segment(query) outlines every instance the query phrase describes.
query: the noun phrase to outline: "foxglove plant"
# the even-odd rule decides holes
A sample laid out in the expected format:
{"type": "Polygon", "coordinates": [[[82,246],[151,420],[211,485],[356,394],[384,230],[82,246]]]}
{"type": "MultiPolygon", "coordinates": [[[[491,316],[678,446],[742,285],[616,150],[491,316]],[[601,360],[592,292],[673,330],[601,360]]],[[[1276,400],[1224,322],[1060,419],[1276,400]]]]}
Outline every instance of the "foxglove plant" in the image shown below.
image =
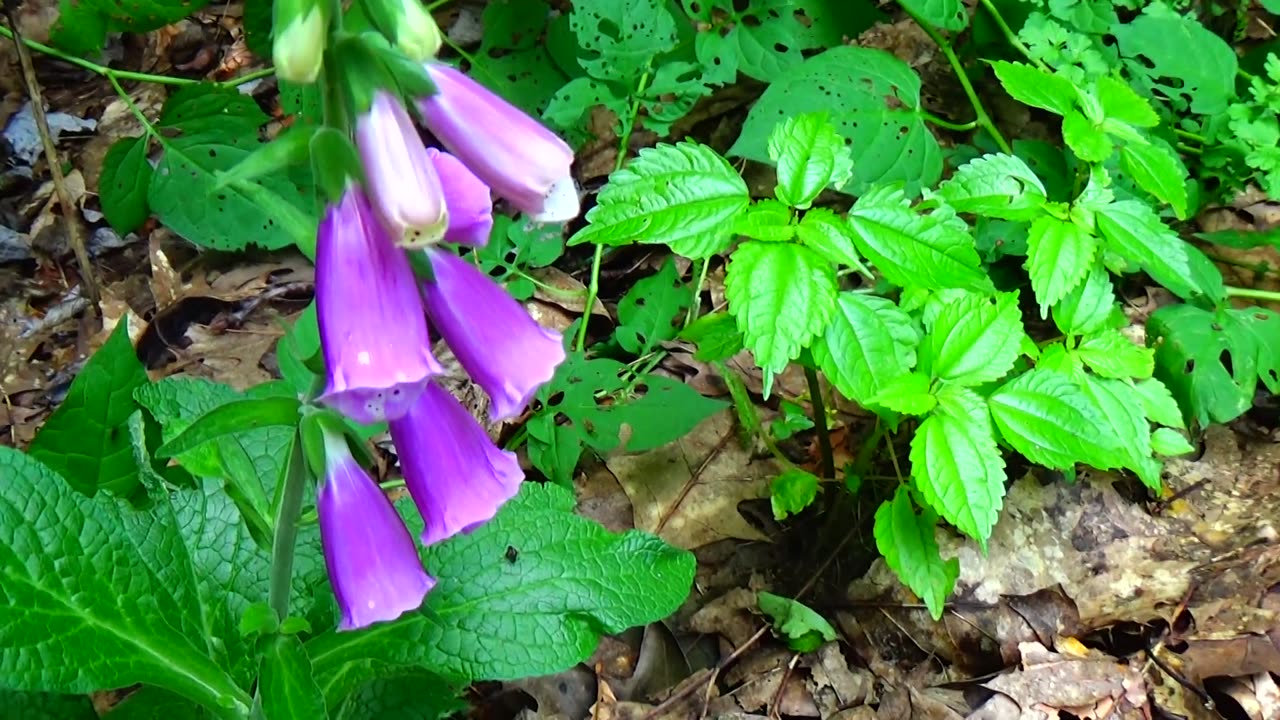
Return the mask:
{"type": "Polygon", "coordinates": [[[487,244],[493,228],[492,205],[490,188],[453,155],[434,148],[428,148],[427,153],[441,182],[445,204],[448,209],[448,226],[444,236],[444,241],[475,247],[482,247],[487,244]]]}
{"type": "Polygon", "coordinates": [[[433,243],[443,238],[448,222],[448,209],[441,181],[414,124],[402,104],[389,92],[381,90],[374,94],[370,108],[356,120],[356,142],[368,180],[369,192],[387,229],[398,244],[412,246],[433,243]]]}

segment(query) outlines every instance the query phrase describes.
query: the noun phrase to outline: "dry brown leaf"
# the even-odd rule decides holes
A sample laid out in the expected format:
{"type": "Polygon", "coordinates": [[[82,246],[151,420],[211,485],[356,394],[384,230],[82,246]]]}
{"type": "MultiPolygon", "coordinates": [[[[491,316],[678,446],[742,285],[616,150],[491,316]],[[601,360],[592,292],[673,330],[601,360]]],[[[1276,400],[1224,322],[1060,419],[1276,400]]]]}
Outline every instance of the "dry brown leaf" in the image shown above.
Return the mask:
{"type": "Polygon", "coordinates": [[[1097,651],[1087,658],[1069,657],[1049,651],[1040,643],[1023,643],[1020,649],[1023,655],[1021,670],[1001,675],[986,683],[985,687],[1001,693],[1014,700],[1021,708],[1021,720],[1049,720],[1059,718],[1059,711],[1065,711],[1084,720],[1100,720],[1106,718],[1143,718],[1142,709],[1147,706],[1145,682],[1140,674],[1097,651]]]}
{"type": "Polygon", "coordinates": [[[768,497],[768,482],[780,472],[773,458],[756,460],[738,444],[733,412],[727,410],[711,416],[678,441],[649,452],[638,454],[618,454],[608,458],[606,464],[631,499],[636,528],[656,534],[677,547],[693,549],[720,539],[768,540],[766,536],[747,522],[737,510],[740,501],[768,497]]]}

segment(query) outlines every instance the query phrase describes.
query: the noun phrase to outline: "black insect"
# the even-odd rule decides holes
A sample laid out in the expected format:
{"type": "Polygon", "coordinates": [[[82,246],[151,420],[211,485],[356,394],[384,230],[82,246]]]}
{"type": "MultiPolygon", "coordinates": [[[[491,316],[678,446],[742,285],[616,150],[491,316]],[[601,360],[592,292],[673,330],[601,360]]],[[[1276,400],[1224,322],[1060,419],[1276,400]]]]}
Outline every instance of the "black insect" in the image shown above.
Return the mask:
{"type": "Polygon", "coordinates": [[[517,561],[519,553],[515,547],[509,545],[506,549],[504,557],[509,563],[513,564],[517,561]]]}

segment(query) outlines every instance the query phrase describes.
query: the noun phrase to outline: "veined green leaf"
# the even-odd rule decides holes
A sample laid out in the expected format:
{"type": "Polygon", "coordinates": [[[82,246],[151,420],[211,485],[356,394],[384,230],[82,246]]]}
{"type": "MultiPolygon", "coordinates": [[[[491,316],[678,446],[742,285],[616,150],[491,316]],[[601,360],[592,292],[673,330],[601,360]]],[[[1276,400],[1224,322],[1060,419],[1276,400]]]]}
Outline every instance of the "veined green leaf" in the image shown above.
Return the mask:
{"type": "Polygon", "coordinates": [[[874,531],[877,547],[889,568],[895,572],[905,585],[924,601],[935,621],[941,618],[946,598],[954,588],[959,572],[959,563],[956,558],[942,559],[935,537],[937,514],[928,508],[917,514],[907,488],[900,486],[892,499],[883,503],[875,514],[874,531]]]}
{"type": "Polygon", "coordinates": [[[1160,489],[1160,463],[1151,457],[1150,427],[1141,409],[1141,403],[1131,385],[1121,381],[1089,375],[1084,375],[1080,386],[1104,420],[1103,431],[1118,441],[1105,456],[1109,462],[1104,466],[1095,461],[1091,464],[1100,469],[1123,467],[1134,471],[1144,484],[1158,493],[1160,489]]]}
{"type": "Polygon", "coordinates": [[[1051,111],[1059,115],[1065,115],[1075,107],[1077,100],[1077,90],[1071,81],[1061,76],[1042,71],[1028,64],[997,61],[992,64],[995,74],[1010,96],[1022,103],[1051,111]]]}
{"type": "Polygon", "coordinates": [[[963,385],[975,385],[999,379],[1011,369],[1020,352],[1023,330],[1017,292],[998,294],[995,299],[970,293],[944,306],[926,336],[921,355],[921,369],[936,378],[963,385]]]}
{"type": "Polygon", "coordinates": [[[734,233],[758,240],[770,242],[786,242],[795,237],[797,229],[794,223],[794,214],[790,207],[779,200],[766,199],[754,203],[734,219],[734,233]]]}
{"type": "Polygon", "coordinates": [[[1026,263],[1034,292],[1041,308],[1042,317],[1046,315],[1048,308],[1061,300],[1085,279],[1093,265],[1099,242],[1083,228],[1075,223],[1048,216],[1042,216],[1032,223],[1028,238],[1028,259],[1026,263]]]}
{"type": "Polygon", "coordinates": [[[1085,279],[1070,290],[1054,305],[1051,312],[1054,322],[1063,333],[1069,335],[1079,335],[1098,331],[1106,327],[1115,314],[1117,307],[1114,290],[1108,273],[1100,261],[1095,261],[1085,279]]]}
{"type": "Polygon", "coordinates": [[[1179,219],[1186,219],[1188,210],[1188,199],[1186,187],[1187,170],[1176,154],[1162,141],[1153,138],[1148,144],[1126,143],[1120,146],[1121,167],[1140,187],[1171,206],[1179,219]]]}
{"type": "Polygon", "coordinates": [[[837,638],[835,630],[827,620],[807,606],[795,600],[761,591],[758,595],[758,603],[761,611],[772,619],[776,630],[787,637],[789,646],[797,652],[812,652],[825,643],[833,641],[837,638]]]}
{"type": "Polygon", "coordinates": [[[1180,407],[1167,387],[1159,380],[1153,377],[1133,384],[1144,410],[1146,417],[1154,423],[1182,430],[1186,429],[1185,420],[1180,407]]]}
{"type": "Polygon", "coordinates": [[[849,225],[832,210],[825,208],[810,208],[804,215],[799,225],[793,229],[801,242],[831,262],[851,268],[870,278],[871,273],[862,262],[855,247],[855,236],[849,225]]]}
{"type": "Polygon", "coordinates": [[[1015,156],[1000,154],[989,154],[973,160],[960,167],[953,176],[939,187],[938,193],[951,207],[960,212],[1015,221],[1025,221],[1034,219],[1043,213],[1042,207],[1047,199],[1047,192],[1037,176],[1023,160],[1015,156]]]}
{"type": "Polygon", "coordinates": [[[1159,124],[1159,118],[1149,102],[1130,87],[1125,81],[1109,76],[1098,77],[1096,88],[1096,96],[1104,116],[1138,127],[1153,127],[1159,124]]]}
{"type": "Polygon", "coordinates": [[[1081,111],[1072,109],[1063,118],[1062,129],[1063,139],[1078,158],[1087,162],[1100,163],[1109,158],[1114,148],[1113,142],[1104,129],[1090,121],[1081,111]]]}
{"type": "Polygon", "coordinates": [[[776,163],[778,181],[775,190],[778,200],[794,208],[806,209],[824,188],[830,186],[841,187],[852,177],[853,161],[851,152],[830,121],[828,113],[803,113],[786,119],[777,125],[770,135],[768,145],[769,156],[776,163]]]}
{"type": "Polygon", "coordinates": [[[880,406],[899,413],[918,416],[930,412],[937,404],[937,399],[930,391],[931,380],[928,375],[912,372],[895,378],[888,383],[867,402],[873,406],[880,406]]]}
{"type": "Polygon", "coordinates": [[[1152,350],[1135,344],[1117,330],[1112,329],[1103,331],[1084,337],[1075,352],[1091,370],[1103,377],[1140,380],[1151,377],[1154,366],[1154,355],[1152,350]]]}
{"type": "Polygon", "coordinates": [[[192,422],[182,433],[165,443],[156,450],[156,456],[163,458],[176,457],[206,443],[222,438],[267,427],[278,426],[290,427],[298,425],[301,403],[297,398],[276,396],[241,400],[221,405],[192,422]]]}
{"type": "Polygon", "coordinates": [[[327,716],[324,698],[313,676],[311,663],[301,642],[296,635],[277,635],[266,642],[266,648],[263,654],[259,689],[261,694],[263,714],[267,720],[291,720],[295,718],[322,718],[327,716]]]}
{"type": "Polygon", "coordinates": [[[1151,445],[1155,453],[1167,457],[1173,457],[1188,454],[1195,451],[1195,447],[1191,445],[1183,434],[1177,430],[1165,427],[1155,429],[1151,436],[1151,445]]]}
{"type": "Polygon", "coordinates": [[[1129,200],[1116,202],[1101,209],[1097,214],[1098,230],[1106,241],[1109,249],[1129,261],[1137,264],[1163,286],[1183,298],[1190,298],[1202,293],[1214,302],[1224,296],[1225,292],[1220,285],[1206,284],[1193,274],[1186,243],[1173,233],[1147,205],[1141,202],[1129,200]]]}
{"type": "Polygon", "coordinates": [[[920,341],[919,333],[908,315],[886,298],[847,292],[839,295],[832,318],[824,333],[815,340],[811,349],[816,364],[843,395],[864,406],[891,381],[908,373],[916,361],[916,349],[920,341]]]}
{"type": "Polygon", "coordinates": [[[1006,442],[1030,461],[1055,469],[1066,470],[1081,462],[1101,468],[1109,467],[1119,440],[1103,430],[1106,422],[1092,401],[1075,381],[1066,375],[1038,367],[1002,385],[988,400],[992,417],[1006,442]]]}

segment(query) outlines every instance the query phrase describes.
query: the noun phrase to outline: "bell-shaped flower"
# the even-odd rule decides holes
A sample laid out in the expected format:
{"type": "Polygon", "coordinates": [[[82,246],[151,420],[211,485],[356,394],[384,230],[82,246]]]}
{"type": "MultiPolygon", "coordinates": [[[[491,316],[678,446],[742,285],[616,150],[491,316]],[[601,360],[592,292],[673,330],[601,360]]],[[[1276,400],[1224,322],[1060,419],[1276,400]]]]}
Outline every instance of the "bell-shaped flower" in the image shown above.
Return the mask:
{"type": "Polygon", "coordinates": [[[538,122],[456,69],[444,64],[428,63],[425,69],[438,90],[435,94],[418,100],[418,105],[424,122],[437,139],[501,197],[539,222],[565,222],[577,216],[580,209],[579,200],[570,169],[574,158],[572,149],[561,139],[538,122]]]}
{"type": "Polygon", "coordinates": [[[417,609],[435,582],[424,570],[413,539],[387,496],[352,456],[343,436],[325,431],[326,470],[317,495],[317,509],[326,568],[341,612],[340,630],[350,630],[364,627],[376,622],[394,620],[403,613],[417,609]]]}
{"type": "Polygon", "coordinates": [[[407,488],[425,523],[422,542],[429,545],[474,528],[492,518],[501,505],[517,493],[524,476],[515,455],[496,446],[476,419],[448,391],[431,382],[407,415],[388,424],[399,457],[407,488]]]}
{"type": "Polygon", "coordinates": [[[436,242],[443,238],[448,224],[448,210],[440,179],[412,119],[396,97],[383,89],[374,94],[369,110],[357,117],[355,137],[367,180],[370,195],[378,212],[397,244],[414,247],[436,242]]]}
{"type": "Polygon", "coordinates": [[[375,423],[405,414],[430,377],[443,371],[432,354],[420,290],[406,255],[391,242],[360,187],[352,184],[337,204],[329,206],[319,226],[316,256],[316,297],[319,333],[326,369],[326,385],[319,400],[360,423],[375,423]]]}
{"type": "Polygon", "coordinates": [[[490,414],[493,421],[509,419],[519,414],[532,398],[540,385],[551,379],[555,369],[565,358],[561,335],[540,326],[504,289],[466,260],[441,249],[427,250],[434,278],[424,285],[424,296],[429,316],[467,373],[491,397],[490,414]]]}
{"type": "Polygon", "coordinates": [[[448,226],[444,238],[446,242],[457,243],[477,247],[481,247],[487,244],[494,224],[492,215],[493,205],[489,187],[473,173],[455,156],[429,147],[427,151],[442,185],[448,216],[448,226]]]}
{"type": "Polygon", "coordinates": [[[272,52],[275,71],[278,77],[289,82],[307,84],[315,82],[322,66],[328,28],[327,15],[327,0],[276,0],[273,5],[275,35],[272,52]]]}

